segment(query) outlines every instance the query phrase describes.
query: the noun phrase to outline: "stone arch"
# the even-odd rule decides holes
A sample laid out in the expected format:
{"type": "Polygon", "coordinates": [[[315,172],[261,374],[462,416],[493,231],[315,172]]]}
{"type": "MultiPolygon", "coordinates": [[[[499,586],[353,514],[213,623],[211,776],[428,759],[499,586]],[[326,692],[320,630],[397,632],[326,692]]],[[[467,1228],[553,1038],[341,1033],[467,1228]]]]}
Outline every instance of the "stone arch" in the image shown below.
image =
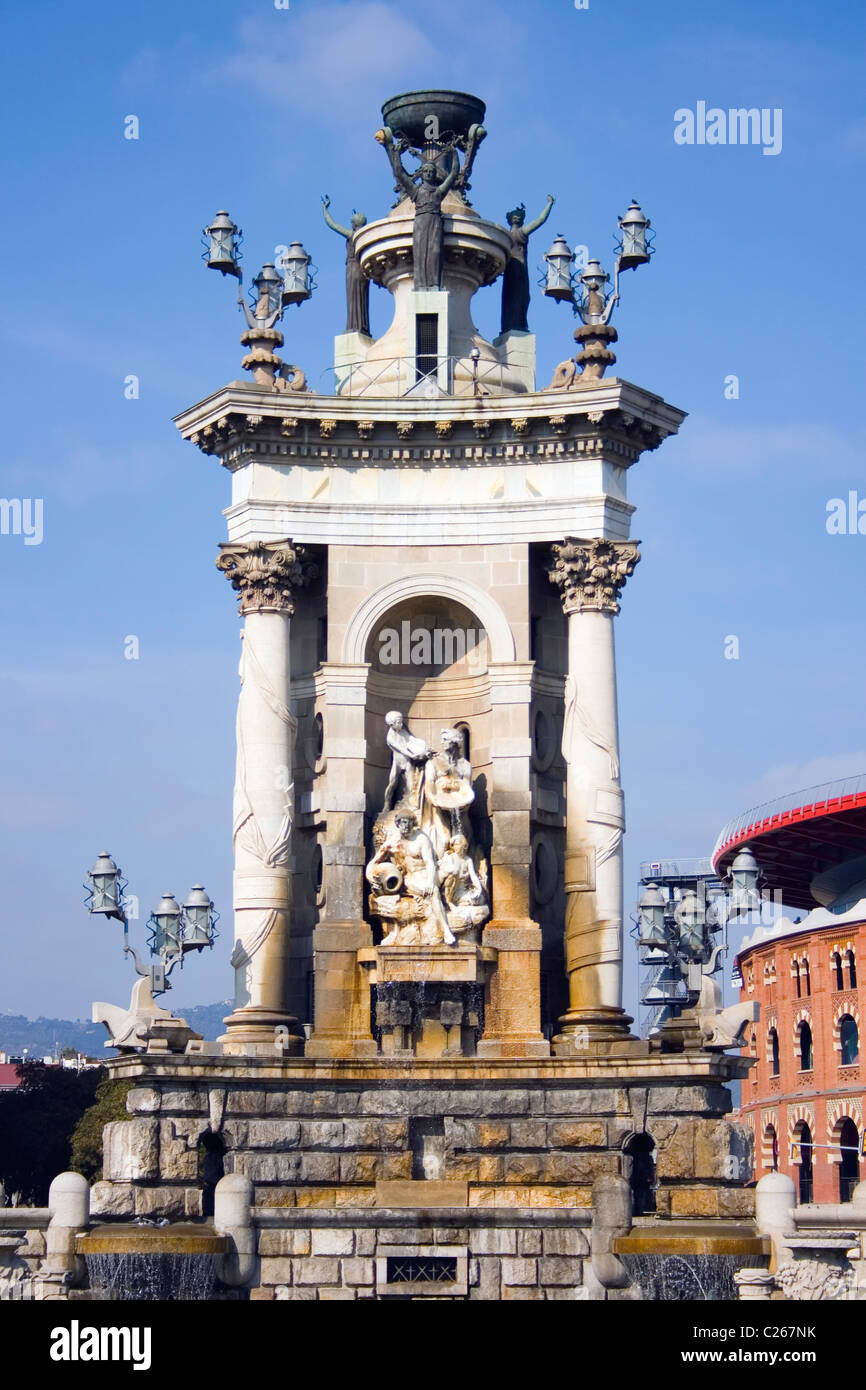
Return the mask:
{"type": "Polygon", "coordinates": [[[435,596],[449,599],[471,610],[485,629],[489,643],[490,661],[496,663],[514,662],[516,658],[516,645],[510,625],[500,605],[480,587],[467,580],[437,573],[406,574],[382,586],[366,597],[356,609],[348,623],[343,642],[342,660],[345,664],[358,665],[365,663],[368,642],[379,620],[395,605],[409,598],[435,596]]]}

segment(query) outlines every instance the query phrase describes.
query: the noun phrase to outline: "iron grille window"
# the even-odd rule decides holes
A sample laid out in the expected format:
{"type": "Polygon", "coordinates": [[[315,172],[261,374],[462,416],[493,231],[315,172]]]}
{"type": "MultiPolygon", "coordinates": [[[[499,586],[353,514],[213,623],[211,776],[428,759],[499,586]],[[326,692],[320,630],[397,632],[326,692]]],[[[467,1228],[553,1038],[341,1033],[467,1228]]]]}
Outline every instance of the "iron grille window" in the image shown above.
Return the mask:
{"type": "Polygon", "coordinates": [[[457,1257],[419,1257],[387,1257],[387,1280],[388,1284],[433,1282],[442,1283],[455,1283],[457,1278],[457,1257]]]}
{"type": "Polygon", "coordinates": [[[418,314],[415,321],[416,325],[416,379],[419,380],[428,374],[436,372],[438,364],[438,314],[418,314]]]}

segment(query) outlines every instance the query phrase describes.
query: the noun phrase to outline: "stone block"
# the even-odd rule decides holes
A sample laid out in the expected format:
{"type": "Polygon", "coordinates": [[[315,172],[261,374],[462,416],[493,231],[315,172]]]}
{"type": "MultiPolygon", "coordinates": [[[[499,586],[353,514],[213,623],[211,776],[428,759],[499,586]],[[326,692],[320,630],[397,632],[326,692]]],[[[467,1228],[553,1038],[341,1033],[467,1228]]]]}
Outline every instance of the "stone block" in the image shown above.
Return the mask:
{"type": "Polygon", "coordinates": [[[596,1117],[601,1114],[617,1114],[617,1093],[612,1089],[587,1086],[579,1090],[567,1089],[547,1089],[545,1097],[545,1110],[549,1116],[589,1116],[596,1117]]]}
{"type": "Polygon", "coordinates": [[[698,1120],[694,1126],[694,1167],[692,1177],[723,1179],[738,1175],[735,1171],[731,1171],[732,1142],[734,1138],[734,1132],[731,1125],[725,1120],[698,1120]]]}
{"type": "Polygon", "coordinates": [[[209,1107],[208,1095],[207,1091],[194,1087],[168,1088],[161,1091],[161,1113],[192,1114],[207,1114],[209,1107]]]}
{"type": "Polygon", "coordinates": [[[488,1258],[482,1257],[477,1260],[477,1283],[470,1288],[469,1295],[470,1301],[481,1301],[494,1302],[500,1300],[501,1290],[500,1262],[499,1258],[488,1258]]]}
{"type": "Polygon", "coordinates": [[[116,1183],[108,1181],[98,1181],[91,1187],[90,1208],[92,1216],[112,1216],[125,1217],[134,1215],[135,1205],[135,1187],[128,1183],[116,1183]]]}
{"type": "Polygon", "coordinates": [[[444,1124],[444,1135],[446,1148],[450,1151],[471,1150],[479,1147],[479,1125],[473,1119],[446,1117],[444,1124]]]}
{"type": "Polygon", "coordinates": [[[274,1090],[267,1093],[265,1109],[264,1113],[270,1116],[285,1118],[299,1117],[309,1113],[312,1107],[311,1093],[306,1091],[292,1091],[274,1090]]]}
{"type": "Polygon", "coordinates": [[[302,1156],[294,1152],[273,1154],[256,1152],[233,1154],[232,1171],[246,1176],[255,1183],[282,1183],[300,1180],[302,1169],[302,1156]]]}
{"type": "Polygon", "coordinates": [[[372,1087],[363,1092],[359,1098],[358,1110],[361,1115],[375,1115],[385,1117],[403,1117],[408,1114],[407,1099],[403,1092],[382,1090],[372,1087]]]}
{"type": "Polygon", "coordinates": [[[523,1257],[540,1255],[542,1251],[542,1233],[538,1230],[518,1230],[517,1235],[517,1253],[523,1257]]]}
{"type": "Polygon", "coordinates": [[[319,1120],[301,1122],[301,1144],[304,1149],[315,1148],[341,1148],[343,1144],[343,1122],[331,1120],[327,1121],[319,1120]]]}
{"type": "Polygon", "coordinates": [[[459,1154],[448,1158],[446,1167],[448,1179],[452,1181],[468,1182],[478,1180],[480,1173],[479,1158],[473,1155],[459,1154]]]}
{"type": "Polygon", "coordinates": [[[159,1121],[159,1172],[163,1179],[196,1183],[198,1179],[198,1158],[197,1147],[198,1139],[207,1126],[204,1120],[188,1121],[167,1119],[159,1121]]]}
{"type": "Polygon", "coordinates": [[[535,1154],[506,1154],[505,1159],[505,1182],[510,1183],[531,1183],[540,1181],[544,1162],[542,1156],[535,1154]]]}
{"type": "Polygon", "coordinates": [[[135,1087],[127,1094],[126,1105],[127,1110],[130,1115],[147,1115],[160,1112],[162,1098],[160,1093],[157,1089],[150,1087],[135,1087]]]}
{"type": "Polygon", "coordinates": [[[717,1189],[673,1188],[671,1192],[670,1212],[672,1217],[682,1216],[715,1217],[719,1215],[719,1201],[717,1189]]]}
{"type": "Polygon", "coordinates": [[[536,1286],[538,1281],[538,1265],[536,1259],[528,1258],[502,1259],[501,1274],[503,1286],[529,1285],[536,1286]]]}
{"type": "Polygon", "coordinates": [[[301,1155],[300,1172],[300,1182],[305,1183],[335,1183],[339,1181],[340,1175],[340,1162],[339,1155],[330,1153],[305,1153],[301,1155]]]}
{"type": "Polygon", "coordinates": [[[321,1258],[311,1257],[296,1259],[293,1263],[295,1284],[319,1286],[326,1285],[340,1285],[340,1261],[336,1258],[321,1258]]]}
{"type": "Polygon", "coordinates": [[[510,1143],[512,1147],[520,1149],[547,1149],[547,1126],[543,1120],[527,1120],[514,1122],[510,1125],[510,1143]]]}
{"type": "Polygon", "coordinates": [[[585,1285],[578,1285],[573,1287],[564,1287],[560,1288],[551,1286],[545,1290],[545,1301],[587,1301],[589,1291],[585,1285]]]}
{"type": "Polygon", "coordinates": [[[354,1252],[355,1238],[352,1229],[323,1228],[311,1230],[312,1245],[311,1250],[313,1256],[351,1256],[354,1252]]]}
{"type": "Polygon", "coordinates": [[[544,1286],[573,1286],[582,1283],[582,1262],[578,1259],[554,1255],[542,1256],[539,1262],[539,1283],[544,1286]]]}
{"type": "Polygon", "coordinates": [[[411,1151],[400,1153],[383,1155],[381,1173],[383,1181],[393,1182],[412,1179],[413,1157],[411,1151]]]}
{"type": "Polygon", "coordinates": [[[545,1229],[542,1236],[544,1255],[585,1256],[589,1254],[589,1241],[587,1236],[582,1230],[568,1229],[545,1229]]]}
{"type": "Polygon", "coordinates": [[[473,1255],[517,1255],[517,1230],[493,1227],[485,1228],[470,1228],[469,1237],[470,1249],[473,1255]]]}
{"type": "Polygon", "coordinates": [[[383,1175],[382,1155],[378,1154],[341,1154],[339,1170],[340,1181],[344,1183],[373,1184],[383,1175]]]}
{"type": "Polygon", "coordinates": [[[250,1301],[271,1301],[280,1294],[270,1287],[259,1287],[251,1289],[249,1295],[250,1301]]]}
{"type": "Polygon", "coordinates": [[[354,1258],[342,1260],[342,1276],[344,1284],[348,1286],[371,1286],[375,1280],[375,1267],[373,1258],[354,1258]]]}
{"type": "Polygon", "coordinates": [[[429,1243],[429,1230],[423,1230],[419,1227],[385,1227],[378,1232],[378,1242],[380,1246],[420,1245],[429,1243]]]}
{"type": "Polygon", "coordinates": [[[549,1143],[552,1148],[565,1148],[606,1147],[608,1141],[607,1126],[603,1121],[563,1121],[549,1124],[549,1143]]]}
{"type": "Polygon", "coordinates": [[[504,1285],[501,1296],[502,1301],[542,1301],[546,1298],[544,1290],[533,1286],[514,1286],[504,1285]]]}
{"type": "MultiPolygon", "coordinates": [[[[227,1089],[225,1113],[228,1117],[232,1115],[248,1116],[265,1115],[267,1107],[267,1093],[264,1089],[254,1090],[240,1087],[227,1089]]],[[[170,1109],[169,1105],[164,1105],[164,1109],[170,1109]]],[[[205,1102],[204,1109],[208,1108],[205,1102]]]]}
{"type": "Polygon", "coordinates": [[[755,1211],[755,1188],[732,1188],[722,1187],[717,1190],[719,1216],[725,1218],[753,1218],[755,1211]]]}
{"type": "Polygon", "coordinates": [[[318,1293],[319,1301],[354,1301],[356,1297],[355,1289],[342,1287],[336,1288],[320,1288],[318,1293]]]}
{"type": "Polygon", "coordinates": [[[153,1186],[151,1187],[136,1187],[135,1192],[135,1216],[162,1216],[177,1218],[200,1214],[201,1194],[183,1187],[153,1186]],[[198,1211],[189,1209],[198,1206],[198,1211]]]}
{"type": "Polygon", "coordinates": [[[302,1127],[297,1121],[287,1120],[253,1120],[248,1125],[247,1143],[251,1149],[266,1149],[271,1152],[288,1150],[296,1148],[300,1142],[302,1127]]]}
{"type": "Polygon", "coordinates": [[[311,1240],[310,1231],[291,1229],[278,1230],[270,1229],[260,1230],[258,1241],[258,1251],[261,1256],[304,1256],[310,1254],[311,1240]]]}
{"type": "Polygon", "coordinates": [[[260,1262],[261,1266],[261,1282],[263,1286],[290,1285],[293,1280],[293,1260],[286,1257],[275,1258],[263,1257],[260,1262]]]}
{"type": "Polygon", "coordinates": [[[370,1208],[376,1206],[376,1190],[375,1185],[366,1186],[338,1187],[334,1189],[334,1205],[338,1208],[370,1208]]]}
{"type": "Polygon", "coordinates": [[[658,1147],[657,1170],[659,1178],[686,1178],[694,1176],[694,1159],[695,1121],[686,1117],[676,1120],[672,1133],[665,1141],[656,1135],[658,1147]]]}
{"type": "Polygon", "coordinates": [[[316,1301],[317,1297],[317,1291],[315,1288],[289,1287],[284,1286],[281,1291],[277,1296],[279,1301],[316,1301]]]}
{"type": "Polygon", "coordinates": [[[437,1227],[433,1229],[432,1240],[433,1244],[438,1246],[457,1245],[466,1245],[469,1240],[469,1229],[465,1227],[452,1227],[437,1227]]]}
{"type": "Polygon", "coordinates": [[[356,1256],[371,1256],[375,1253],[377,1238],[377,1233],[374,1229],[361,1228],[356,1231],[356,1256]]]}
{"type": "Polygon", "coordinates": [[[503,1157],[498,1155],[482,1155],[478,1160],[478,1181],[485,1183],[499,1182],[504,1180],[504,1173],[505,1169],[503,1157]]]}
{"type": "Polygon", "coordinates": [[[591,1153],[582,1151],[549,1154],[545,1164],[545,1179],[548,1183],[569,1184],[591,1183],[598,1177],[606,1173],[619,1171],[619,1160],[617,1154],[605,1153],[591,1153]]]}
{"type": "Polygon", "coordinates": [[[132,1181],[150,1180],[159,1177],[159,1145],[158,1138],[159,1120],[146,1118],[124,1120],[106,1124],[103,1137],[105,1176],[108,1180],[132,1181]]]}
{"type": "Polygon", "coordinates": [[[481,1122],[478,1127],[477,1144],[479,1148],[487,1149],[492,1148],[507,1148],[510,1140],[509,1124],[502,1122],[481,1122]]]}

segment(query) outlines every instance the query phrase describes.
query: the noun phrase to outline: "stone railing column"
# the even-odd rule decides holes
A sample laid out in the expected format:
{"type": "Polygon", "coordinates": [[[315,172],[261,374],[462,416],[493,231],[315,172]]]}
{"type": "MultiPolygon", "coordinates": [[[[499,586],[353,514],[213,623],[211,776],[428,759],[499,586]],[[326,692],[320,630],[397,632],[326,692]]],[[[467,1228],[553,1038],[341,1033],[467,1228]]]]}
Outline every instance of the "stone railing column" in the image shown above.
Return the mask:
{"type": "Polygon", "coordinates": [[[569,981],[569,1009],[562,1019],[553,1050],[559,1055],[582,1051],[592,1042],[627,1037],[631,1020],[621,1008],[623,909],[622,870],[623,796],[620,784],[613,619],[619,611],[619,593],[640,559],[637,543],[571,538],[553,546],[553,565],[548,575],[559,590],[568,621],[568,670],[562,752],[567,764],[565,957],[569,981]]]}
{"type": "Polygon", "coordinates": [[[240,668],[241,686],[237,717],[237,751],[233,825],[235,941],[231,961],[235,969],[235,1009],[226,1022],[224,1049],[229,1054],[299,1052],[302,1047],[299,1025],[288,1011],[291,908],[291,838],[294,813],[292,772],[296,723],[290,709],[290,637],[295,595],[317,572],[301,550],[288,541],[223,545],[216,563],[240,596],[239,609],[245,620],[240,668]]]}

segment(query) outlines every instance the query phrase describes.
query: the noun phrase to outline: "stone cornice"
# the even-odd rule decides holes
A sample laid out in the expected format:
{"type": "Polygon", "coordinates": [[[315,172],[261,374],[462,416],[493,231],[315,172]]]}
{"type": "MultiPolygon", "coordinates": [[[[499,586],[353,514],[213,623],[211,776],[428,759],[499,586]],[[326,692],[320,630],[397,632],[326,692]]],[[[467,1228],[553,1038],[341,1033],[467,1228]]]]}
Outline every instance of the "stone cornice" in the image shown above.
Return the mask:
{"type": "Polygon", "coordinates": [[[246,544],[222,543],[216,566],[228,579],[239,596],[239,612],[243,615],[254,613],[273,612],[291,615],[294,611],[294,594],[318,575],[318,566],[311,561],[304,548],[286,540],[246,544]]]}
{"type": "Polygon", "coordinates": [[[580,539],[569,537],[563,542],[552,546],[553,567],[548,571],[549,580],[559,588],[565,613],[592,611],[615,615],[620,611],[619,594],[640,559],[638,542],[597,539],[580,539]]]}
{"type": "Polygon", "coordinates": [[[359,451],[370,450],[369,458],[412,457],[429,460],[436,449],[458,451],[444,456],[465,457],[467,449],[479,458],[513,448],[515,457],[544,457],[552,448],[560,452],[617,452],[626,466],[679,428],[685,413],[631,383],[614,379],[580,391],[539,391],[518,396],[486,398],[483,402],[461,396],[420,403],[414,398],[333,397],[304,392],[287,397],[244,383],[232,383],[175,418],[181,433],[207,453],[218,455],[227,467],[234,467],[252,452],[307,451],[301,455],[311,458],[356,457],[359,451]]]}

